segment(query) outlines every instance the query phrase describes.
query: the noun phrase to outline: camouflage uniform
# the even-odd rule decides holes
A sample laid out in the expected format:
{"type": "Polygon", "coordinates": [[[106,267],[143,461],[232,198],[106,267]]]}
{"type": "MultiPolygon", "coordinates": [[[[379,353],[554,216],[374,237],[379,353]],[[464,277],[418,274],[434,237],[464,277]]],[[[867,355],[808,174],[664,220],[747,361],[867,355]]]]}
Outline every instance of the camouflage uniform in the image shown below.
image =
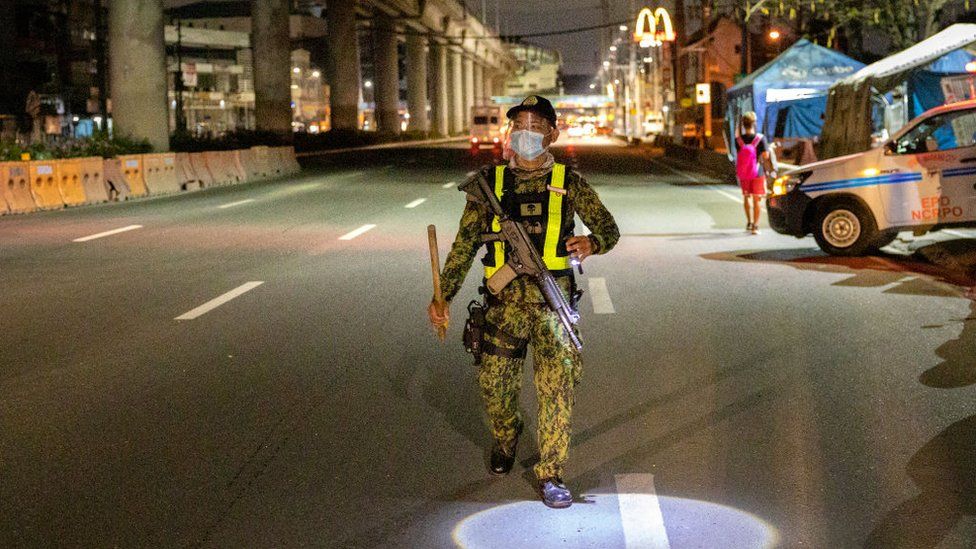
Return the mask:
{"type": "MultiPolygon", "coordinates": [[[[540,460],[533,470],[539,479],[561,475],[568,456],[571,412],[575,385],[580,381],[582,364],[580,355],[571,344],[556,314],[549,309],[539,288],[531,278],[523,275],[514,280],[498,294],[486,313],[486,323],[517,339],[527,339],[533,355],[535,384],[539,403],[539,430],[540,460]]],[[[512,449],[522,425],[518,404],[524,359],[483,354],[478,376],[493,437],[506,449],[512,449]]],[[[449,303],[459,290],[477,252],[482,245],[481,234],[488,232],[491,217],[485,208],[469,200],[464,209],[457,235],[441,275],[442,292],[449,303]]],[[[590,185],[576,172],[567,170],[565,182],[569,207],[567,215],[578,214],[593,236],[595,253],[602,254],[612,249],[619,239],[619,231],[613,218],[590,185]]],[[[516,181],[515,194],[547,192],[548,173],[532,179],[516,181]]],[[[573,282],[570,276],[556,278],[568,301],[573,282]]],[[[486,340],[495,346],[511,349],[510,342],[503,337],[489,335],[486,340]]]]}

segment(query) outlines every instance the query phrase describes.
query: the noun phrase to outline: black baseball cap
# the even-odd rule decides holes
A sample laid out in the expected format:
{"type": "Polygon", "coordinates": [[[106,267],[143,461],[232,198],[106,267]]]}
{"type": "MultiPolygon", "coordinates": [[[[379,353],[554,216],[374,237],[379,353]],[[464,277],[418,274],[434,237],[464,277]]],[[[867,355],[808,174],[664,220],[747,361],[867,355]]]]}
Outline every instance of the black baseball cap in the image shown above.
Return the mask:
{"type": "Polygon", "coordinates": [[[557,115],[553,106],[549,100],[541,96],[535,95],[529,95],[519,104],[509,109],[506,114],[507,118],[511,120],[515,118],[519,112],[528,111],[536,113],[549,121],[554,128],[557,124],[557,115]]]}

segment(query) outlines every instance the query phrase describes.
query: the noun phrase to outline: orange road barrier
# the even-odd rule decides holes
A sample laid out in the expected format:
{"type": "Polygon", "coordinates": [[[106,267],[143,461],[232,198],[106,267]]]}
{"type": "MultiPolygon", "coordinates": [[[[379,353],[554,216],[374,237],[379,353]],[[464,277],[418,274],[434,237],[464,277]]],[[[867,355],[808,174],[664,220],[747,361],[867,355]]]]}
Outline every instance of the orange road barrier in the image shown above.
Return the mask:
{"type": "Polygon", "coordinates": [[[29,169],[26,162],[0,162],[0,182],[2,182],[2,194],[10,213],[25,213],[37,210],[30,186],[29,169]]]}
{"type": "Polygon", "coordinates": [[[142,155],[144,177],[149,193],[155,195],[179,192],[182,188],[177,174],[176,153],[158,153],[142,155]]]}
{"type": "Polygon", "coordinates": [[[108,201],[108,190],[104,176],[104,160],[100,157],[86,157],[69,160],[78,163],[80,169],[81,179],[81,183],[86,196],[86,203],[91,204],[104,202],[108,201]]]}
{"type": "Polygon", "coordinates": [[[139,197],[146,196],[148,192],[145,181],[143,165],[141,155],[121,155],[117,158],[120,162],[120,168],[127,184],[132,197],[139,197]]]}
{"type": "Polygon", "coordinates": [[[51,161],[29,161],[28,166],[28,171],[30,178],[30,186],[34,201],[39,209],[59,209],[65,207],[59,188],[59,161],[49,160],[51,161]]]}
{"type": "Polygon", "coordinates": [[[204,184],[203,180],[196,174],[191,161],[189,153],[176,153],[177,178],[182,189],[187,190],[203,188],[204,184]]]}
{"type": "Polygon", "coordinates": [[[254,149],[245,149],[237,151],[239,163],[246,175],[246,180],[251,181],[255,181],[263,179],[267,177],[258,164],[257,156],[254,149]]]}
{"type": "Polygon", "coordinates": [[[233,170],[237,178],[239,183],[243,183],[249,181],[250,179],[247,172],[244,168],[240,158],[240,150],[234,150],[230,151],[226,151],[229,157],[229,163],[233,170]]]}
{"type": "Polygon", "coordinates": [[[278,177],[283,171],[277,161],[277,156],[274,150],[266,146],[258,146],[252,148],[255,156],[257,165],[266,178],[278,177]]]}
{"type": "Polygon", "coordinates": [[[201,182],[201,186],[206,187],[214,186],[218,184],[216,179],[210,170],[206,162],[205,155],[207,153],[189,153],[190,163],[196,176],[201,182]]]}
{"type": "Polygon", "coordinates": [[[217,185],[229,185],[241,182],[233,164],[233,157],[231,151],[213,151],[203,153],[208,168],[217,185]]]}
{"type": "Polygon", "coordinates": [[[104,180],[106,184],[107,196],[110,201],[127,200],[132,194],[128,181],[122,169],[122,161],[117,158],[109,158],[103,160],[103,168],[104,180]]]}
{"type": "Polygon", "coordinates": [[[82,179],[83,177],[83,164],[76,159],[64,159],[59,161],[59,190],[64,204],[68,206],[75,206],[87,203],[88,201],[82,179]]]}
{"type": "Polygon", "coordinates": [[[296,159],[294,148],[290,146],[286,147],[277,147],[277,152],[278,160],[283,169],[283,173],[287,175],[293,175],[300,172],[301,168],[296,159]]]}

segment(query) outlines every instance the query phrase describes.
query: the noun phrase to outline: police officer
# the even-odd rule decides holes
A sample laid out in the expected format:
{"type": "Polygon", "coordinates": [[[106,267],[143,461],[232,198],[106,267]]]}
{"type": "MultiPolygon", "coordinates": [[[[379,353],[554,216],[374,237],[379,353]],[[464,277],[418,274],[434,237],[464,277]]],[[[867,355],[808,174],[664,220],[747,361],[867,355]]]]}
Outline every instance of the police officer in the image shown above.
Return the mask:
{"type": "MultiPolygon", "coordinates": [[[[538,421],[539,461],[534,468],[542,501],[549,507],[560,508],[571,506],[573,496],[561,479],[568,455],[571,413],[575,388],[581,376],[581,359],[555,314],[549,309],[534,279],[522,274],[494,296],[483,290],[488,302],[483,349],[478,377],[494,441],[488,467],[493,475],[506,475],[514,464],[517,444],[524,425],[518,404],[526,347],[533,348],[534,380],[539,402],[538,421]]],[[[534,229],[529,231],[540,255],[570,302],[578,298],[571,260],[582,261],[592,254],[602,254],[612,249],[619,239],[618,227],[592,187],[578,173],[557,162],[547,148],[558,139],[557,116],[551,102],[533,94],[508,111],[510,148],[513,154],[508,164],[487,168],[487,174],[507,214],[534,229]],[[577,213],[591,233],[582,237],[574,234],[577,213]]],[[[432,301],[427,311],[434,327],[448,323],[450,303],[460,288],[485,235],[493,231],[493,216],[484,206],[468,200],[462,214],[459,230],[440,277],[445,306],[432,301]]],[[[505,263],[505,245],[500,242],[489,242],[483,260],[486,279],[505,263]]]]}

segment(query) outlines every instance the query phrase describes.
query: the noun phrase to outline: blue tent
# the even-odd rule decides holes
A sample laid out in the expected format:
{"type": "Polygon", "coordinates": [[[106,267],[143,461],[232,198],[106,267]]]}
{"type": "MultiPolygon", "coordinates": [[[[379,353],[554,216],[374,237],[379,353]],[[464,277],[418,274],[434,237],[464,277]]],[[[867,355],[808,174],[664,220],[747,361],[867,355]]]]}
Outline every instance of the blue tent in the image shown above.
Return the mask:
{"type": "Polygon", "coordinates": [[[796,134],[786,134],[785,137],[803,137],[816,134],[804,134],[823,124],[819,119],[823,111],[813,112],[823,102],[816,98],[838,80],[852,74],[865,65],[834,50],[819,46],[805,39],[800,39],[775,59],[740,81],[727,92],[729,100],[726,119],[729,130],[730,144],[734,142],[734,131],[743,112],[753,111],[757,114],[757,128],[768,128],[765,122],[771,108],[774,116],[773,128],[779,107],[776,103],[786,101],[803,103],[795,112],[801,117],[792,121],[790,128],[796,134]]]}

